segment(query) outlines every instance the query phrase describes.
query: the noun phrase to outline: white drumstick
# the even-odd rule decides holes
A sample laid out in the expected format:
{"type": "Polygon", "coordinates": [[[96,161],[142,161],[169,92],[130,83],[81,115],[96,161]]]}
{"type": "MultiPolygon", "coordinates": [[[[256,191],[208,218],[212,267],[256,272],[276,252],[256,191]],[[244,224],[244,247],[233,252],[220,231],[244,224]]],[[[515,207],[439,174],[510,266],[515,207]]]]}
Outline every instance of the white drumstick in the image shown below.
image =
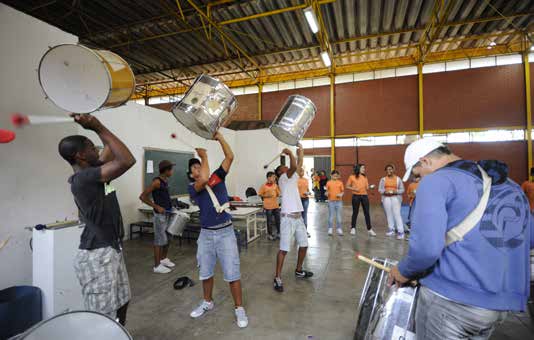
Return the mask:
{"type": "Polygon", "coordinates": [[[47,124],[68,123],[73,123],[75,122],[72,117],[50,116],[25,115],[19,113],[15,113],[11,116],[11,120],[14,126],[18,128],[22,127],[26,125],[38,125],[47,124]]]}
{"type": "Polygon", "coordinates": [[[270,162],[264,165],[264,169],[267,169],[269,166],[270,165],[278,159],[280,158],[281,154],[282,153],[278,153],[270,162]]]}

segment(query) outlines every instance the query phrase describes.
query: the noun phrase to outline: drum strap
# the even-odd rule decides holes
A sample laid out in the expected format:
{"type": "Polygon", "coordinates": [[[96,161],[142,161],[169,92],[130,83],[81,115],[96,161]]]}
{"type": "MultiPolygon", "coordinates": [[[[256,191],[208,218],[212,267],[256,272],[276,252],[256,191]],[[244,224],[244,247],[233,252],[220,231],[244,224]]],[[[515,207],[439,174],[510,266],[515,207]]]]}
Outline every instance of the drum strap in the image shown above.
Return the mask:
{"type": "Polygon", "coordinates": [[[230,204],[231,203],[227,202],[221,206],[216,196],[213,191],[209,185],[206,185],[206,189],[208,193],[216,211],[216,212],[220,214],[224,212],[229,212],[230,210],[230,204]]]}
{"type": "Polygon", "coordinates": [[[492,182],[491,178],[487,174],[482,168],[483,167],[477,166],[482,175],[483,183],[483,191],[482,196],[478,204],[473,211],[470,212],[464,220],[454,227],[447,232],[446,237],[446,246],[448,246],[455,242],[463,240],[463,237],[473,229],[480,221],[486,209],[488,202],[490,194],[492,182]]]}

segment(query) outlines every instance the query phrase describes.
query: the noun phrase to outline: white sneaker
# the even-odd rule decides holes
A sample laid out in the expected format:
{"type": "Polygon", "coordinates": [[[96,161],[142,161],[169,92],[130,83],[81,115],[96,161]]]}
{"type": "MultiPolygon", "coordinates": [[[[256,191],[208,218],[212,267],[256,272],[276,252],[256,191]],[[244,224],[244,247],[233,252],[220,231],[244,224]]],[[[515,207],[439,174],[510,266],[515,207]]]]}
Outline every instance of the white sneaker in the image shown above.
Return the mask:
{"type": "Polygon", "coordinates": [[[396,238],[398,239],[396,240],[404,240],[404,234],[398,234],[396,238]]]}
{"type": "Polygon", "coordinates": [[[394,236],[395,234],[395,232],[394,231],[390,231],[386,233],[386,236],[394,236]]]}
{"type": "Polygon", "coordinates": [[[214,307],[214,303],[213,301],[209,302],[205,300],[203,300],[198,307],[193,310],[190,315],[193,318],[197,318],[205,314],[205,312],[212,310],[214,307]]]}
{"type": "Polygon", "coordinates": [[[376,237],[377,234],[371,229],[369,230],[368,231],[368,235],[372,237],[376,237]]]}
{"type": "Polygon", "coordinates": [[[248,318],[246,314],[245,309],[242,307],[236,307],[235,310],[236,321],[239,328],[244,328],[248,326],[248,318]]]}
{"type": "Polygon", "coordinates": [[[330,228],[328,230],[328,235],[332,235],[333,234],[333,230],[334,229],[330,228]]]}
{"type": "Polygon", "coordinates": [[[350,234],[352,235],[356,235],[356,229],[355,228],[351,228],[350,234]]]}
{"type": "Polygon", "coordinates": [[[175,263],[171,262],[169,258],[165,258],[160,261],[160,264],[162,264],[166,267],[171,268],[175,267],[175,263]]]}
{"type": "Polygon", "coordinates": [[[161,263],[158,266],[153,268],[154,273],[166,274],[171,272],[171,270],[161,263]]]}
{"type": "Polygon", "coordinates": [[[337,231],[337,232],[339,236],[343,236],[343,232],[342,229],[338,228],[337,231]]]}

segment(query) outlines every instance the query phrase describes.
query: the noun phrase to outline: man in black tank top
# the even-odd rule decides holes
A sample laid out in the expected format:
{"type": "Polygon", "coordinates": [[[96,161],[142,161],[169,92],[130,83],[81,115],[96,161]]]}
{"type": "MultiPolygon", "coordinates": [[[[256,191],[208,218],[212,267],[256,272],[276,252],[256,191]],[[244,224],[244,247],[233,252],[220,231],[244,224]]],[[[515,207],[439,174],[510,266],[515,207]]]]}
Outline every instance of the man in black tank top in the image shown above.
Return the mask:
{"type": "Polygon", "coordinates": [[[167,160],[164,160],[159,163],[159,176],[154,178],[150,186],[143,191],[139,198],[143,202],[150,206],[154,209],[154,265],[153,272],[164,274],[171,272],[170,268],[176,265],[167,258],[169,244],[166,230],[172,222],[174,214],[171,213],[172,207],[171,198],[169,193],[169,189],[168,179],[172,176],[174,164],[167,160]],[[153,196],[151,201],[149,197],[150,193],[153,196]]]}

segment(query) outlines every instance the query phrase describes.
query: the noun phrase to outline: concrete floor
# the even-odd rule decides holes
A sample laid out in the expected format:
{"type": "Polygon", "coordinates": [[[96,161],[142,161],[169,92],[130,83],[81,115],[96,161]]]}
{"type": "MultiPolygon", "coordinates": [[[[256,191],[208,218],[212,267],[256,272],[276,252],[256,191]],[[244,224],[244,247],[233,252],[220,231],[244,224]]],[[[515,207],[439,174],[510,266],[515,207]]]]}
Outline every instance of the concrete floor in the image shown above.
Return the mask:
{"type": "MultiPolygon", "coordinates": [[[[201,299],[202,289],[199,281],[196,286],[178,291],[173,289],[173,282],[177,277],[187,275],[197,282],[196,257],[196,242],[184,243],[180,248],[177,241],[172,242],[169,256],[177,265],[171,274],[154,274],[152,270],[153,262],[151,237],[147,236],[125,243],[126,260],[133,294],[128,313],[127,328],[135,340],[152,339],[252,339],[312,339],[317,340],[352,339],[356,323],[358,302],[369,266],[354,259],[355,251],[372,256],[400,259],[408,249],[408,242],[385,238],[385,218],[380,206],[372,207],[372,221],[378,237],[370,239],[364,231],[363,215],[358,220],[358,235],[354,237],[348,234],[351,210],[347,205],[344,211],[344,221],[345,236],[328,236],[326,232],[327,206],[323,204],[311,204],[309,214],[310,245],[305,267],[316,274],[311,280],[297,280],[293,273],[296,263],[296,254],[293,250],[286,258],[283,276],[285,292],[281,294],[273,291],[272,284],[278,242],[269,241],[264,236],[250,244],[241,254],[241,267],[244,301],[249,318],[249,328],[239,329],[234,322],[233,303],[227,284],[223,280],[220,268],[216,270],[214,294],[215,309],[196,321],[188,315],[201,299]]],[[[496,330],[491,340],[507,339],[534,339],[534,325],[527,314],[511,315],[508,320],[496,330]]]]}

